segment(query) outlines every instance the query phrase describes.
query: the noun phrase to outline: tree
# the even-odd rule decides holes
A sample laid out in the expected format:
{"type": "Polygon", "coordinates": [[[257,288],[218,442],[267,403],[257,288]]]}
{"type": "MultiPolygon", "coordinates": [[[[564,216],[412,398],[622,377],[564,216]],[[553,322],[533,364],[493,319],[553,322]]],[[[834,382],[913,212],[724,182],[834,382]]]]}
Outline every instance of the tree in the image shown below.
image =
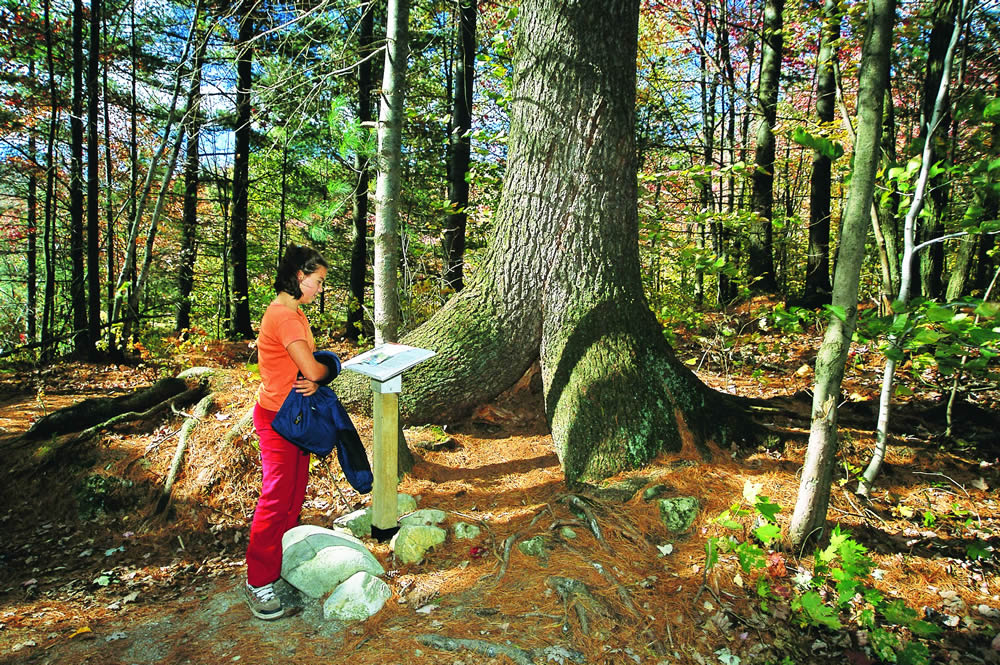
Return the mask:
{"type": "Polygon", "coordinates": [[[448,176],[449,213],[446,218],[443,237],[444,253],[444,281],[447,287],[459,292],[464,286],[463,275],[465,236],[467,217],[466,209],[469,203],[469,185],[466,179],[468,172],[471,148],[470,136],[476,49],[476,26],[477,0],[458,0],[459,10],[459,26],[458,55],[455,61],[453,81],[453,102],[448,134],[449,147],[448,176]]]}
{"type": "Polygon", "coordinates": [[[401,160],[401,137],[404,118],[403,107],[406,65],[408,54],[408,30],[409,0],[389,0],[386,33],[386,49],[378,130],[378,172],[376,188],[375,256],[374,265],[374,315],[376,344],[397,341],[399,332],[398,271],[400,252],[398,225],[402,167],[401,160]]]}
{"type": "MultiPolygon", "coordinates": [[[[350,283],[350,295],[346,328],[347,337],[357,343],[362,331],[363,321],[363,307],[365,300],[365,280],[367,272],[367,246],[369,199],[369,157],[363,150],[355,150],[354,167],[357,179],[353,195],[350,283]]],[[[358,35],[360,60],[357,67],[358,117],[363,128],[371,122],[372,69],[371,65],[374,19],[374,2],[361,6],[362,13],[358,35]]]]}
{"type": "Polygon", "coordinates": [[[72,51],[73,55],[73,88],[71,124],[71,163],[70,204],[71,226],[70,249],[72,275],[71,287],[73,319],[73,348],[76,353],[86,353],[89,346],[87,338],[87,303],[84,278],[83,217],[83,129],[83,73],[84,69],[83,54],[83,9],[82,0],[74,0],[73,5],[72,51]]]}
{"type": "Polygon", "coordinates": [[[894,0],[869,0],[868,22],[862,56],[857,107],[858,118],[853,173],[841,227],[841,238],[833,286],[832,303],[835,313],[830,318],[816,362],[816,374],[809,441],[796,504],[789,529],[789,536],[794,545],[802,545],[825,525],[837,444],[837,415],[844,369],[858,314],[858,287],[880,153],[883,97],[889,74],[889,54],[892,42],[892,27],[895,10],[894,0]]]}
{"type": "MultiPolygon", "coordinates": [[[[810,210],[806,275],[804,301],[818,304],[828,299],[831,288],[829,277],[829,255],[832,158],[821,150],[814,150],[810,196],[810,210]]],[[[837,0],[825,0],[823,7],[822,20],[816,70],[817,86],[816,111],[821,124],[829,125],[834,120],[836,92],[835,72],[837,65],[837,53],[836,44],[840,34],[841,13],[837,0]]]]}
{"type": "Polygon", "coordinates": [[[230,234],[230,266],[232,273],[232,307],[229,331],[231,338],[254,338],[250,317],[249,286],[247,267],[247,234],[249,183],[249,159],[251,128],[251,90],[253,75],[252,69],[255,3],[251,0],[244,0],[240,8],[237,44],[237,80],[236,103],[235,154],[233,165],[233,195],[230,234]]]}
{"type": "Polygon", "coordinates": [[[88,156],[87,179],[87,341],[87,353],[93,359],[97,354],[96,343],[100,336],[101,303],[100,282],[99,158],[98,121],[100,100],[98,78],[101,44],[101,22],[102,0],[91,0],[90,15],[90,35],[87,78],[88,106],[87,119],[87,152],[88,156]]]}
{"type": "MultiPolygon", "coordinates": [[[[197,245],[200,134],[203,122],[200,107],[201,100],[202,70],[205,49],[207,45],[207,37],[195,37],[198,43],[195,53],[187,99],[187,120],[189,124],[184,176],[185,184],[184,191],[183,214],[181,225],[181,243],[177,278],[178,294],[176,309],[175,331],[179,333],[191,327],[190,313],[197,245]]],[[[194,25],[195,32],[205,29],[201,26],[194,25]]]]}
{"type": "MultiPolygon", "coordinates": [[[[707,453],[709,440],[726,446],[751,432],[743,412],[722,395],[707,388],[675,358],[644,296],[639,272],[635,118],[638,0],[563,2],[559,0],[529,0],[522,5],[513,70],[507,173],[495,220],[495,232],[475,278],[428,321],[402,340],[438,353],[409,376],[400,400],[403,417],[415,422],[460,415],[503,391],[524,375],[534,362],[540,362],[546,416],[568,480],[572,482],[643,464],[663,450],[679,450],[686,442],[707,453]]],[[[367,407],[367,384],[342,376],[337,395],[359,408],[367,407]]]]}
{"type": "Polygon", "coordinates": [[[773,205],[775,146],[774,127],[776,118],[782,59],[784,0],[765,0],[762,41],[763,49],[758,90],[757,110],[759,117],[755,149],[755,167],[752,178],[752,207],[756,215],[750,235],[749,258],[750,277],[757,280],[754,285],[755,290],[771,292],[777,289],[773,254],[773,205]]]}

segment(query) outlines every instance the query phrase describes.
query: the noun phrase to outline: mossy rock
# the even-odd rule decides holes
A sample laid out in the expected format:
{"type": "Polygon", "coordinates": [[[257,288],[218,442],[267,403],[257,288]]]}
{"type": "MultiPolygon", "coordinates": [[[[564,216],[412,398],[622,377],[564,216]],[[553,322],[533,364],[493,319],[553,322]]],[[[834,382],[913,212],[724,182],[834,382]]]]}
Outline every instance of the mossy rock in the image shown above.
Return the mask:
{"type": "Polygon", "coordinates": [[[694,497],[674,497],[659,500],[659,509],[661,519],[669,531],[679,534],[686,532],[692,525],[697,517],[700,510],[700,501],[694,497]]]}

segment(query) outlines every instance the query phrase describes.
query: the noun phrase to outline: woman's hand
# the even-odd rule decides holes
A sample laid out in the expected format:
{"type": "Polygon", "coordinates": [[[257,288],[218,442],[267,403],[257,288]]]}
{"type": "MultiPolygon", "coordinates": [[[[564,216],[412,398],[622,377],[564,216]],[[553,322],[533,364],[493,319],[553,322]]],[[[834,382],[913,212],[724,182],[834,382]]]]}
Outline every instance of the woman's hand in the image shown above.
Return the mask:
{"type": "Polygon", "coordinates": [[[315,393],[319,389],[319,384],[308,379],[300,378],[293,383],[293,387],[296,391],[304,396],[309,396],[315,393]]]}

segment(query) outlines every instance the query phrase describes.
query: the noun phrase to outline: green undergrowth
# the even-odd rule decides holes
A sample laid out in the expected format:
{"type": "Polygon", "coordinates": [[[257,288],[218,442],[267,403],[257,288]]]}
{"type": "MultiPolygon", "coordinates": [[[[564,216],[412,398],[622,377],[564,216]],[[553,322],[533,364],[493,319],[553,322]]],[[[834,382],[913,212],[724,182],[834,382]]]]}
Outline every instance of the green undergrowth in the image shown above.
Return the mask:
{"type": "Polygon", "coordinates": [[[716,518],[715,525],[721,532],[706,541],[706,573],[714,569],[724,556],[739,565],[733,579],[740,585],[752,589],[762,612],[778,619],[784,618],[804,629],[811,628],[819,631],[852,633],[852,642],[870,658],[880,662],[904,665],[928,665],[932,657],[924,641],[940,637],[943,629],[918,617],[918,613],[902,600],[887,597],[871,583],[877,570],[876,564],[867,554],[867,548],[837,526],[831,533],[828,544],[815,550],[811,561],[803,560],[795,573],[790,573],[780,546],[785,535],[776,518],[782,508],[757,492],[759,488],[748,481],[740,500],[716,518]]]}

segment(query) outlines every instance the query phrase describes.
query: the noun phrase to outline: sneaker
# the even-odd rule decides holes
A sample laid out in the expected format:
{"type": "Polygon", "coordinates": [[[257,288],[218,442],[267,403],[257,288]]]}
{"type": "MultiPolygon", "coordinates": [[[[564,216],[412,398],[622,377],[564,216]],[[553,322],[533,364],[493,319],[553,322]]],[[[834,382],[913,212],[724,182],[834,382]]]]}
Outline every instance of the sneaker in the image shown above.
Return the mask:
{"type": "Polygon", "coordinates": [[[284,615],[284,610],[279,599],[275,594],[272,583],[256,587],[244,583],[244,593],[249,607],[253,615],[259,619],[268,620],[273,620],[279,618],[284,615]]]}

